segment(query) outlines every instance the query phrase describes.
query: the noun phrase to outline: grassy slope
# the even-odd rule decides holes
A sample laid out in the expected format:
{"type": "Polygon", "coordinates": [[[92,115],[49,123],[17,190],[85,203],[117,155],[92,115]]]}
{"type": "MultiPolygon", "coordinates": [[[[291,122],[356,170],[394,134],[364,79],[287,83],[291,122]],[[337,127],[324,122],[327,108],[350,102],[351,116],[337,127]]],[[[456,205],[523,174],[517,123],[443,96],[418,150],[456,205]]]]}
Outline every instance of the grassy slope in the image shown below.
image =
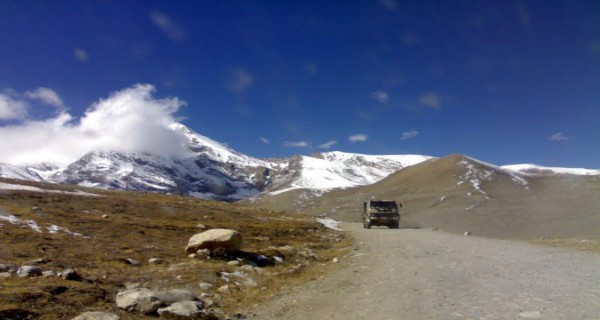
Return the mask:
{"type": "MultiPolygon", "coordinates": [[[[350,241],[342,236],[317,224],[309,217],[296,214],[289,216],[282,212],[269,211],[249,206],[164,195],[126,192],[112,192],[87,189],[102,196],[94,197],[20,191],[0,191],[0,214],[13,214],[23,220],[32,219],[45,231],[39,234],[28,227],[13,225],[5,221],[0,221],[0,263],[11,265],[22,265],[34,259],[45,258],[52,261],[40,266],[44,270],[62,270],[73,266],[86,280],[82,282],[67,281],[59,278],[0,278],[0,311],[15,308],[35,311],[38,319],[66,319],[85,311],[109,311],[120,315],[122,319],[143,319],[143,316],[128,314],[116,308],[113,297],[128,282],[138,282],[150,288],[185,288],[200,294],[198,282],[211,282],[217,287],[226,283],[217,276],[218,271],[232,271],[236,269],[219,260],[193,260],[183,253],[190,235],[200,232],[195,226],[200,223],[213,228],[230,228],[240,231],[244,238],[244,251],[261,253],[269,246],[289,245],[298,248],[310,248],[320,257],[312,262],[313,266],[319,265],[344,251],[350,241]],[[78,237],[62,232],[51,234],[44,228],[51,223],[90,237],[78,237]],[[154,265],[146,263],[150,257],[163,258],[164,264],[154,265]],[[123,262],[127,257],[141,261],[141,266],[131,266],[123,262]]],[[[259,284],[257,288],[238,289],[228,296],[213,298],[221,308],[230,312],[265,299],[286,281],[306,281],[321,272],[314,267],[296,268],[305,261],[297,256],[289,256],[283,265],[264,268],[265,273],[251,275],[259,284]]],[[[47,185],[43,188],[68,190],[83,189],[79,187],[47,185]]],[[[30,185],[43,186],[35,183],[19,181],[30,185]]]]}

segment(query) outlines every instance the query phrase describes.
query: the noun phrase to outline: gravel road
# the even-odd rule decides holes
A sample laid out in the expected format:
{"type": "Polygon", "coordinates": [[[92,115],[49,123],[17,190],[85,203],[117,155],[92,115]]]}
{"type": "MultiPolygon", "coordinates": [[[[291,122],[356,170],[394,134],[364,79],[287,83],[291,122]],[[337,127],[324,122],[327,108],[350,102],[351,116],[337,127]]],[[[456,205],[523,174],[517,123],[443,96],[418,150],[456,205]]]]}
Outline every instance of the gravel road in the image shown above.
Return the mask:
{"type": "Polygon", "coordinates": [[[357,249],[352,255],[341,260],[337,271],[327,274],[324,278],[285,290],[282,295],[246,314],[251,319],[493,319],[600,319],[600,254],[566,249],[537,246],[522,242],[498,240],[449,234],[441,231],[404,229],[396,230],[374,228],[366,231],[360,224],[344,224],[343,229],[350,231],[357,240],[357,249]]]}

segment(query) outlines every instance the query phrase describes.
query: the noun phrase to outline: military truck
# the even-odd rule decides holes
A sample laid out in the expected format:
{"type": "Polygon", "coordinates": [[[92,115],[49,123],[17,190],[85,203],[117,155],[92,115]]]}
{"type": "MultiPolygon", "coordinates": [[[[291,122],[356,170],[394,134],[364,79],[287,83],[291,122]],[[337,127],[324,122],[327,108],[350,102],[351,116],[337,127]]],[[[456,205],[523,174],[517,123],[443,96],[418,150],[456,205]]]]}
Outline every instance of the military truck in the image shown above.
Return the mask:
{"type": "Polygon", "coordinates": [[[373,226],[386,226],[391,229],[398,229],[400,218],[399,207],[403,207],[401,203],[399,205],[396,201],[386,200],[372,200],[363,203],[363,212],[362,219],[364,228],[369,229],[373,226]]]}

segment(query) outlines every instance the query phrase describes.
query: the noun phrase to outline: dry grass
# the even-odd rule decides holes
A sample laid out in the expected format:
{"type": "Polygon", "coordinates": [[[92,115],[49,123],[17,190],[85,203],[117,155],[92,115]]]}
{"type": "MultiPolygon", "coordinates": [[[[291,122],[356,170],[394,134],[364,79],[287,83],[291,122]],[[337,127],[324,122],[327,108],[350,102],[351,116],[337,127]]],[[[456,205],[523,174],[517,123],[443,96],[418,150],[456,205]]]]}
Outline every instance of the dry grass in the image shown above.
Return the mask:
{"type": "Polygon", "coordinates": [[[530,241],[533,243],[546,246],[553,247],[573,249],[595,252],[600,252],[600,240],[585,240],[572,238],[566,239],[553,239],[541,238],[530,241]]]}
{"type": "MultiPolygon", "coordinates": [[[[43,270],[61,270],[73,267],[86,279],[82,282],[68,281],[56,277],[48,278],[0,278],[0,311],[18,308],[35,312],[35,319],[67,319],[85,311],[108,311],[120,315],[122,319],[144,319],[141,315],[128,313],[117,309],[114,300],[116,293],[124,289],[125,283],[139,283],[150,288],[184,288],[200,294],[198,282],[208,282],[216,285],[206,293],[214,296],[214,290],[225,283],[217,273],[233,271],[237,268],[217,259],[205,260],[190,259],[183,252],[190,235],[200,232],[195,225],[203,224],[211,228],[228,228],[238,230],[244,237],[244,252],[267,253],[267,247],[288,245],[301,250],[309,247],[318,257],[307,259],[297,255],[287,257],[283,264],[260,269],[264,272],[250,275],[258,284],[257,288],[235,287],[229,295],[212,297],[218,307],[230,313],[269,298],[285,283],[310,280],[323,271],[322,264],[343,253],[350,241],[341,234],[322,227],[307,216],[257,208],[250,205],[233,204],[167,195],[124,192],[102,191],[69,186],[45,185],[26,182],[30,185],[58,190],[81,190],[102,195],[98,197],[78,196],[56,193],[44,193],[21,191],[0,191],[0,214],[13,214],[22,220],[33,219],[44,231],[39,233],[26,226],[0,221],[0,263],[8,265],[23,265],[35,259],[45,258],[51,261],[40,266],[43,270]],[[51,225],[57,225],[84,236],[76,236],[61,231],[53,235],[45,228],[51,225]],[[140,261],[141,266],[133,266],[123,263],[127,257],[140,261]],[[147,262],[152,256],[164,259],[162,264],[154,265],[147,262]]],[[[26,183],[22,181],[0,179],[1,182],[26,183]]]]}

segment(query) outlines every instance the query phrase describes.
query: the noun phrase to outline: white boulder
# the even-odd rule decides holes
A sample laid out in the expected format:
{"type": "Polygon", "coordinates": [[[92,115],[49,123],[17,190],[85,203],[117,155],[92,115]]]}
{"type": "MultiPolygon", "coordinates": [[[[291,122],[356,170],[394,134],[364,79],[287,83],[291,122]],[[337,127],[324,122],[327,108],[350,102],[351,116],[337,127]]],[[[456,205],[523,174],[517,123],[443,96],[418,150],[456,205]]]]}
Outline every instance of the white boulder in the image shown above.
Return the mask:
{"type": "Polygon", "coordinates": [[[204,249],[210,250],[211,252],[218,248],[222,248],[229,252],[241,250],[243,240],[241,235],[237,231],[228,229],[212,229],[192,236],[189,240],[185,250],[187,254],[195,253],[199,250],[204,249]]]}

